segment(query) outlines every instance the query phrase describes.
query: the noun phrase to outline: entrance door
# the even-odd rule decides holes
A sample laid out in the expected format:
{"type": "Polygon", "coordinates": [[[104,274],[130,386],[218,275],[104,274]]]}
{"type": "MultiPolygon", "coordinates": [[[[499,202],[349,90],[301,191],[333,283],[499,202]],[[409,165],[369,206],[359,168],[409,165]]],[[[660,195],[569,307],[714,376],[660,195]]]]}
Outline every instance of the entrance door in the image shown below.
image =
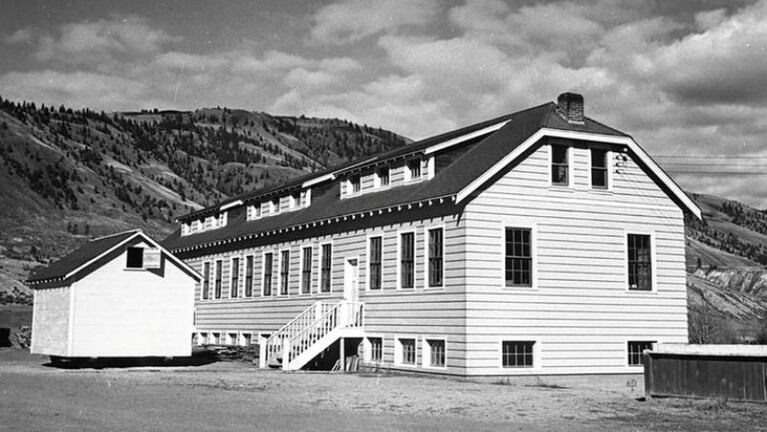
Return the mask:
{"type": "Polygon", "coordinates": [[[359,279],[358,258],[347,258],[345,264],[344,289],[344,300],[355,302],[358,302],[359,292],[359,279]]]}

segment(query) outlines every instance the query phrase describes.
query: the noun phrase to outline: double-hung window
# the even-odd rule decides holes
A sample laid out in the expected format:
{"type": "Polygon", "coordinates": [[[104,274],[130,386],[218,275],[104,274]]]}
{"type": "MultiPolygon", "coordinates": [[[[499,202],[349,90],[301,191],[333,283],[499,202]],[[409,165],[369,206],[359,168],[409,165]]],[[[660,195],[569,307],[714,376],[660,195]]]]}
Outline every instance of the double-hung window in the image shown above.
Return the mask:
{"type": "Polygon", "coordinates": [[[414,288],[415,278],[415,238],[414,233],[402,233],[400,237],[400,288],[407,289],[414,288]]]}
{"type": "Polygon", "coordinates": [[[231,275],[230,298],[237,298],[239,294],[239,282],[240,258],[232,258],[231,265],[231,275]]]}
{"type": "Polygon", "coordinates": [[[289,280],[290,258],[290,250],[286,250],[281,252],[280,265],[280,295],[288,295],[289,291],[289,280]]]}
{"type": "Polygon", "coordinates": [[[203,262],[203,274],[202,295],[202,299],[206,300],[209,299],[210,279],[210,262],[203,262]]]}
{"type": "Polygon", "coordinates": [[[377,236],[375,237],[371,237],[369,241],[369,290],[380,290],[382,285],[382,236],[377,236]]]}
{"type": "Polygon", "coordinates": [[[534,366],[534,341],[502,341],[502,367],[507,368],[529,368],[534,366]]]}
{"type": "Polygon", "coordinates": [[[444,271],[443,258],[443,248],[444,232],[443,228],[428,229],[428,287],[439,287],[443,286],[443,275],[444,271]]]}
{"type": "Polygon", "coordinates": [[[633,290],[648,291],[652,290],[651,235],[628,234],[627,242],[628,246],[628,286],[629,290],[633,290]]]}
{"type": "Polygon", "coordinates": [[[603,149],[591,148],[591,184],[593,189],[608,189],[608,171],[607,150],[603,149]]]}
{"type": "Polygon", "coordinates": [[[245,297],[252,297],[253,279],[253,256],[246,256],[245,279],[245,297]]]}
{"type": "Polygon", "coordinates": [[[553,185],[565,186],[569,186],[569,160],[568,156],[569,150],[568,146],[558,145],[551,145],[551,181],[553,185]]]}
{"type": "Polygon", "coordinates": [[[332,244],[322,244],[321,271],[321,277],[320,292],[325,293],[331,292],[331,274],[332,252],[332,244]]]}
{"type": "Polygon", "coordinates": [[[217,260],[215,263],[215,274],[214,297],[216,299],[221,299],[222,281],[222,260],[217,260]]]}
{"type": "Polygon", "coordinates": [[[312,247],[303,248],[302,272],[301,285],[302,283],[301,290],[302,294],[311,294],[312,264],[312,247]]]}
{"type": "Polygon", "coordinates": [[[263,296],[272,296],[272,285],[273,263],[273,253],[265,253],[263,261],[264,268],[263,273],[263,296]]]}
{"type": "Polygon", "coordinates": [[[505,231],[505,285],[508,287],[532,287],[532,268],[533,264],[532,251],[532,230],[529,228],[519,228],[507,227],[505,231]]]}

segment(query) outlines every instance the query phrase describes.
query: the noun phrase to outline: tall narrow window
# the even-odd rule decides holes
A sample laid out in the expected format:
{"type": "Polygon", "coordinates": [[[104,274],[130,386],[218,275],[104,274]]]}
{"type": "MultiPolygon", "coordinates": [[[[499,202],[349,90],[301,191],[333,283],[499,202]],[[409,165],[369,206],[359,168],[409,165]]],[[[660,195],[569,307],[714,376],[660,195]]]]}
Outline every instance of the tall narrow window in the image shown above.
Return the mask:
{"type": "Polygon", "coordinates": [[[531,341],[502,341],[502,366],[510,368],[527,367],[533,367],[534,356],[533,351],[535,342],[531,341]]]}
{"type": "Polygon", "coordinates": [[[246,256],[245,280],[245,297],[252,297],[253,279],[253,256],[246,256]]]}
{"type": "Polygon", "coordinates": [[[416,179],[421,177],[421,159],[414,159],[407,162],[407,167],[409,174],[409,179],[416,179]]]}
{"type": "Polygon", "coordinates": [[[428,230],[428,265],[429,287],[441,287],[443,284],[443,231],[442,227],[428,230]]]}
{"type": "Polygon", "coordinates": [[[369,252],[369,289],[374,290],[380,290],[382,283],[382,236],[370,237],[369,252]]]}
{"type": "Polygon", "coordinates": [[[532,248],[531,229],[527,228],[506,228],[505,239],[505,283],[507,287],[532,287],[532,248]]]}
{"type": "Polygon", "coordinates": [[[202,294],[202,298],[205,300],[209,299],[210,277],[210,263],[206,261],[203,265],[203,277],[202,294]]]}
{"type": "Polygon", "coordinates": [[[359,192],[361,189],[361,182],[360,175],[352,175],[349,182],[351,186],[351,188],[350,192],[353,193],[359,192]]]}
{"type": "Polygon", "coordinates": [[[648,291],[652,289],[651,243],[651,239],[650,235],[628,234],[628,282],[630,290],[646,290],[648,291]]]}
{"type": "Polygon", "coordinates": [[[289,280],[290,258],[290,250],[286,250],[281,252],[280,268],[280,295],[288,295],[289,291],[289,280]]]}
{"type": "Polygon", "coordinates": [[[414,287],[415,271],[414,242],[414,233],[402,233],[400,239],[400,288],[404,288],[409,289],[414,287]]]}
{"type": "Polygon", "coordinates": [[[608,188],[607,150],[601,149],[591,148],[591,179],[592,187],[596,189],[604,189],[608,188]]]}
{"type": "Polygon", "coordinates": [[[302,285],[301,290],[302,294],[311,294],[312,264],[312,247],[305,247],[303,250],[302,273],[302,277],[301,281],[302,285]]]}
{"type": "Polygon", "coordinates": [[[639,366],[643,365],[643,352],[646,350],[651,350],[652,346],[655,341],[628,341],[628,366],[639,366]]]}
{"type": "Polygon", "coordinates": [[[272,285],[273,263],[273,253],[265,253],[263,261],[264,268],[263,273],[263,296],[272,296],[272,285]]]}
{"type": "Polygon", "coordinates": [[[567,186],[569,183],[569,174],[568,147],[559,145],[551,145],[551,180],[553,185],[562,185],[567,186]]]}
{"type": "Polygon", "coordinates": [[[240,258],[232,258],[231,265],[231,275],[230,298],[237,298],[239,295],[239,280],[240,274],[239,276],[240,264],[240,258]]]}
{"type": "Polygon", "coordinates": [[[222,261],[218,259],[215,263],[215,274],[214,297],[216,299],[221,299],[222,279],[222,261]]]}
{"type": "Polygon", "coordinates": [[[390,171],[389,167],[383,167],[378,170],[377,176],[378,174],[379,184],[381,186],[385,186],[389,185],[390,181],[390,171]]]}
{"type": "Polygon", "coordinates": [[[322,244],[321,271],[321,278],[320,291],[323,293],[327,293],[331,292],[331,274],[332,252],[332,244],[322,244]]]}

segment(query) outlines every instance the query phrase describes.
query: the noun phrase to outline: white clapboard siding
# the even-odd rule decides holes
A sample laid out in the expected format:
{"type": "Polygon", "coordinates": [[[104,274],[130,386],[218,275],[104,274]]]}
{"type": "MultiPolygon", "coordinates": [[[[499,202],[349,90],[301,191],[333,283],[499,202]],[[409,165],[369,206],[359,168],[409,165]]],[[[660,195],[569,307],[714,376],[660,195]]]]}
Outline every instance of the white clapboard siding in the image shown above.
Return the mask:
{"type": "Polygon", "coordinates": [[[71,304],[70,300],[72,292],[70,286],[34,290],[32,337],[30,349],[30,353],[60,356],[68,356],[71,324],[70,318],[71,312],[71,304]]]}
{"type": "Polygon", "coordinates": [[[622,373],[642,371],[627,365],[626,345],[628,340],[654,340],[666,342],[687,342],[687,333],[683,214],[674,202],[629,159],[619,173],[612,172],[611,191],[592,191],[589,182],[589,154],[587,148],[572,148],[571,188],[552,187],[549,183],[549,146],[542,146],[469,203],[465,209],[466,243],[466,372],[470,375],[496,375],[526,373],[622,373]],[[535,225],[533,260],[537,275],[534,288],[508,288],[504,286],[504,227],[509,226],[529,227],[535,225]],[[652,292],[631,292],[627,290],[626,237],[628,233],[653,234],[654,276],[657,289],[652,292]],[[537,342],[535,367],[526,371],[521,368],[501,368],[501,340],[528,340],[537,342]]]}

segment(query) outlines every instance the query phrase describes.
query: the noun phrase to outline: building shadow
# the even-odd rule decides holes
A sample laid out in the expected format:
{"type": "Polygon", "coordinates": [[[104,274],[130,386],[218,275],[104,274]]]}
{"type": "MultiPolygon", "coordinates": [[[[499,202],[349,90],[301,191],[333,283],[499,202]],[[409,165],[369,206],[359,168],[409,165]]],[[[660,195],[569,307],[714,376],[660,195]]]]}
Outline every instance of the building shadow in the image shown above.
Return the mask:
{"type": "Polygon", "coordinates": [[[93,358],[68,358],[51,356],[48,363],[43,364],[42,366],[63,369],[94,369],[117,368],[154,367],[188,367],[201,366],[214,363],[220,360],[218,355],[215,351],[209,350],[194,350],[191,356],[187,357],[115,357],[93,358]]]}

